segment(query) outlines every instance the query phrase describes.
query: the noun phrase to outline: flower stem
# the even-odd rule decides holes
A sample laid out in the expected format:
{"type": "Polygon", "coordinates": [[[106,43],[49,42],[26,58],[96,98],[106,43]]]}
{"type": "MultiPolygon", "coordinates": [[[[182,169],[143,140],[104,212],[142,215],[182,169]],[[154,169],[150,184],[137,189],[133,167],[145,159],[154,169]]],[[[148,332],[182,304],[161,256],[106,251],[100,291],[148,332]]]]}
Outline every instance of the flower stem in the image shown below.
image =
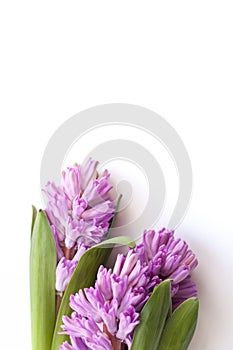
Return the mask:
{"type": "Polygon", "coordinates": [[[72,260],[75,254],[75,249],[74,247],[69,249],[69,247],[68,249],[65,245],[63,248],[63,252],[66,259],[71,260],[72,260]]]}
{"type": "Polygon", "coordinates": [[[117,338],[108,331],[106,326],[104,323],[103,329],[105,333],[106,333],[110,340],[112,344],[112,349],[115,350],[122,350],[124,349],[124,345],[121,340],[117,338]]]}
{"type": "Polygon", "coordinates": [[[61,304],[63,293],[57,292],[56,293],[56,315],[57,315],[61,304]]]}

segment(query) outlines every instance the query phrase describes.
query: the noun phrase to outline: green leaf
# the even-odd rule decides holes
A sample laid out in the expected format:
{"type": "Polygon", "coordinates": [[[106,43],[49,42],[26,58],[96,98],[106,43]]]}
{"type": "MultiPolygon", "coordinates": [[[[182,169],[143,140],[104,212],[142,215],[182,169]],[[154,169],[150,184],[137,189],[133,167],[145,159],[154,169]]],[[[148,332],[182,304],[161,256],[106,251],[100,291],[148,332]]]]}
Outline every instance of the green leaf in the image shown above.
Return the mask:
{"type": "Polygon", "coordinates": [[[37,210],[35,206],[32,205],[32,215],[31,230],[31,238],[32,236],[33,230],[37,214],[37,210]]]}
{"type": "Polygon", "coordinates": [[[56,250],[53,235],[45,213],[41,209],[38,213],[33,226],[33,233],[31,241],[30,262],[30,287],[31,309],[32,337],[32,350],[51,350],[51,344],[55,321],[55,282],[56,260],[56,250]]]}
{"type": "Polygon", "coordinates": [[[134,246],[130,238],[123,236],[109,239],[91,248],[84,253],[79,262],[65,291],[58,313],[57,318],[53,339],[52,346],[51,350],[59,350],[60,345],[65,341],[69,339],[69,337],[65,335],[58,334],[61,330],[62,320],[62,316],[65,315],[70,316],[72,311],[69,305],[70,294],[76,294],[80,289],[87,288],[93,286],[96,278],[96,275],[100,265],[105,265],[108,259],[114,245],[118,244],[134,246]]]}
{"type": "Polygon", "coordinates": [[[162,334],[158,350],[187,350],[190,343],[194,333],[196,327],[198,315],[199,304],[199,300],[195,298],[190,298],[181,304],[174,312],[171,317],[168,321],[162,334]]]}
{"type": "Polygon", "coordinates": [[[156,350],[158,346],[161,335],[164,328],[165,324],[170,308],[171,304],[170,285],[170,280],[166,280],[158,285],[154,290],[153,293],[143,308],[140,315],[140,323],[137,327],[134,334],[131,350],[156,350]]]}

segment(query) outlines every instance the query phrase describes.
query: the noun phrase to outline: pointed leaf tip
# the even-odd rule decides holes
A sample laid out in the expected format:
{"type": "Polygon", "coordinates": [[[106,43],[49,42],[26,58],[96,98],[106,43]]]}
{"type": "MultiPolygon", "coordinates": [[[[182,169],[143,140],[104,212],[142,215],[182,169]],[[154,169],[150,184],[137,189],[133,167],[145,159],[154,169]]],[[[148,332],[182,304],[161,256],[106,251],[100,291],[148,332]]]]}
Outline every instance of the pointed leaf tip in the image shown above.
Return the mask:
{"type": "Polygon", "coordinates": [[[158,350],[184,350],[188,349],[188,347],[192,339],[196,327],[198,315],[199,305],[199,300],[196,298],[189,298],[178,307],[167,322],[164,330],[162,335],[158,350]]]}
{"type": "Polygon", "coordinates": [[[37,214],[37,210],[35,206],[33,204],[32,206],[32,214],[31,229],[31,237],[32,239],[33,230],[37,214]]]}

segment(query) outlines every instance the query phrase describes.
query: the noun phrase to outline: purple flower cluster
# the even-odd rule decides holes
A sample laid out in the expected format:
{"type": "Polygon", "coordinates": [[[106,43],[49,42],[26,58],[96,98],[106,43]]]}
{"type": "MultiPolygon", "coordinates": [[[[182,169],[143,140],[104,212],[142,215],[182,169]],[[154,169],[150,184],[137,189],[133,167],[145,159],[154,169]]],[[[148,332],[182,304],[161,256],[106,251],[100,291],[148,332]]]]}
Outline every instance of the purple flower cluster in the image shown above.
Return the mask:
{"type": "Polygon", "coordinates": [[[89,349],[93,350],[110,349],[121,349],[123,343],[129,350],[131,345],[134,330],[139,322],[139,313],[151,294],[155,286],[159,284],[162,280],[171,279],[172,283],[172,289],[171,291],[174,309],[181,302],[190,297],[197,295],[195,284],[190,280],[190,274],[197,265],[197,260],[192,251],[188,249],[188,244],[180,239],[174,239],[174,231],[168,231],[164,229],[158,232],[152,231],[145,231],[143,237],[143,242],[134,249],[130,249],[127,255],[118,254],[114,268],[108,270],[101,265],[99,269],[95,286],[81,290],[77,294],[70,297],[70,306],[74,311],[70,317],[63,316],[63,331],[70,336],[71,345],[66,342],[59,349],[64,350],[89,349]]]}
{"type": "MultiPolygon", "coordinates": [[[[64,324],[63,329],[66,333],[70,335],[71,342],[73,347],[65,343],[59,349],[109,349],[118,348],[123,341],[130,346],[132,339],[132,333],[134,329],[139,322],[139,316],[132,304],[132,298],[130,294],[132,290],[129,286],[129,276],[125,275],[124,277],[117,276],[111,269],[108,270],[101,265],[97,275],[97,280],[94,287],[86,288],[83,293],[82,289],[75,295],[71,295],[70,300],[70,305],[73,311],[71,318],[64,316],[63,319],[64,324]]],[[[131,280],[132,287],[136,283],[139,276],[137,273],[135,280],[131,280]]]]}
{"type": "Polygon", "coordinates": [[[58,263],[56,287],[59,292],[63,292],[81,256],[87,249],[101,241],[107,233],[111,219],[112,219],[115,207],[114,201],[110,198],[110,191],[112,187],[109,182],[110,175],[106,169],[100,176],[96,170],[98,163],[90,158],[86,165],[76,165],[72,168],[68,168],[62,172],[62,182],[60,188],[53,183],[49,182],[43,190],[48,199],[46,211],[54,236],[57,252],[58,263]]]}
{"type": "Polygon", "coordinates": [[[173,309],[178,306],[181,302],[190,297],[197,296],[197,290],[195,284],[190,279],[191,272],[195,269],[198,264],[197,259],[194,254],[189,248],[187,243],[180,238],[176,239],[174,236],[174,231],[168,231],[165,229],[160,230],[162,231],[156,232],[154,230],[146,231],[143,236],[143,243],[137,246],[135,250],[138,252],[140,260],[150,265],[157,267],[156,271],[159,279],[162,281],[166,279],[171,279],[171,292],[173,300],[173,309]]]}

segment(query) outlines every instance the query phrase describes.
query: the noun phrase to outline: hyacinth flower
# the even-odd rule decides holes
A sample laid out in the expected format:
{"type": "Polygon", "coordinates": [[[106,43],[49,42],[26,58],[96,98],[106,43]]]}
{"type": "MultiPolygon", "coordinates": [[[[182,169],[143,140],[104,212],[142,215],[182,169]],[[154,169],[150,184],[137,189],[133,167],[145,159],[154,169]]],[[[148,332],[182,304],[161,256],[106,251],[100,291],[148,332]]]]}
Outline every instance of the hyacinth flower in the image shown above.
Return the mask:
{"type": "Polygon", "coordinates": [[[56,273],[56,290],[61,296],[64,291],[80,258],[85,251],[105,238],[107,232],[115,209],[115,204],[110,195],[112,187],[109,182],[110,175],[107,170],[100,174],[97,173],[97,168],[98,162],[90,158],[86,165],[77,165],[68,168],[62,172],[61,186],[57,186],[52,182],[48,182],[43,191],[48,199],[46,213],[50,223],[56,246],[58,263],[56,273]]]}
{"type": "Polygon", "coordinates": [[[167,231],[165,228],[157,232],[153,230],[145,231],[143,237],[143,243],[137,246],[135,250],[139,255],[139,258],[142,262],[152,266],[151,271],[152,271],[151,275],[153,280],[153,275],[157,274],[160,280],[170,279],[172,281],[171,286],[171,293],[173,300],[173,308],[177,307],[181,302],[191,297],[197,297],[197,289],[195,283],[192,282],[190,276],[191,272],[197,267],[198,263],[196,256],[189,248],[187,243],[180,238],[176,239],[174,236],[174,231],[167,231]]]}
{"type": "Polygon", "coordinates": [[[152,231],[144,231],[143,242],[134,249],[130,249],[127,255],[119,254],[113,269],[108,270],[100,265],[95,286],[81,290],[70,298],[70,306],[73,311],[71,317],[63,316],[63,333],[70,335],[70,344],[66,341],[60,346],[60,350],[89,349],[107,349],[112,350],[130,349],[132,344],[135,329],[140,322],[140,312],[152,294],[155,287],[159,285],[164,280],[171,280],[170,292],[174,309],[187,299],[198,296],[195,284],[191,282],[190,275],[197,265],[197,259],[188,247],[187,243],[174,237],[174,231],[163,230],[158,232],[152,231]]]}
{"type": "Polygon", "coordinates": [[[70,300],[70,306],[74,311],[70,317],[64,316],[63,319],[64,324],[62,327],[65,332],[70,335],[72,347],[66,342],[59,348],[62,349],[121,349],[121,344],[123,343],[131,345],[131,333],[139,322],[139,314],[131,304],[131,300],[127,300],[126,294],[129,289],[127,275],[122,278],[113,273],[111,269],[108,270],[102,266],[98,270],[97,280],[94,287],[84,289],[84,293],[81,289],[76,295],[71,295],[70,300]]]}
{"type": "Polygon", "coordinates": [[[116,237],[105,240],[117,207],[110,196],[111,186],[109,182],[109,173],[105,170],[100,176],[96,170],[98,163],[90,159],[86,165],[76,165],[72,168],[67,168],[62,174],[61,187],[49,182],[44,190],[48,200],[46,211],[33,209],[30,264],[31,313],[32,325],[32,350],[105,350],[139,350],[167,350],[171,348],[175,350],[187,350],[196,326],[198,309],[197,290],[191,279],[191,274],[197,265],[196,257],[183,240],[174,238],[174,231],[162,230],[158,232],[151,230],[144,232],[142,243],[135,247],[135,243],[128,237],[116,237]],[[127,254],[119,254],[112,269],[104,267],[115,244],[131,247],[127,254]]]}
{"type": "Polygon", "coordinates": [[[33,206],[33,211],[31,231],[30,272],[31,315],[32,331],[32,350],[57,350],[59,341],[55,338],[62,323],[62,315],[67,313],[68,304],[67,297],[79,289],[93,284],[99,266],[106,263],[114,245],[119,244],[134,246],[129,237],[116,237],[112,238],[106,237],[112,223],[119,201],[115,204],[110,195],[112,187],[109,182],[110,174],[105,170],[102,174],[98,174],[96,170],[98,162],[90,159],[85,166],[76,165],[72,168],[68,168],[62,174],[62,182],[60,187],[50,182],[45,187],[44,192],[48,199],[46,210],[37,210],[33,206]]]}

